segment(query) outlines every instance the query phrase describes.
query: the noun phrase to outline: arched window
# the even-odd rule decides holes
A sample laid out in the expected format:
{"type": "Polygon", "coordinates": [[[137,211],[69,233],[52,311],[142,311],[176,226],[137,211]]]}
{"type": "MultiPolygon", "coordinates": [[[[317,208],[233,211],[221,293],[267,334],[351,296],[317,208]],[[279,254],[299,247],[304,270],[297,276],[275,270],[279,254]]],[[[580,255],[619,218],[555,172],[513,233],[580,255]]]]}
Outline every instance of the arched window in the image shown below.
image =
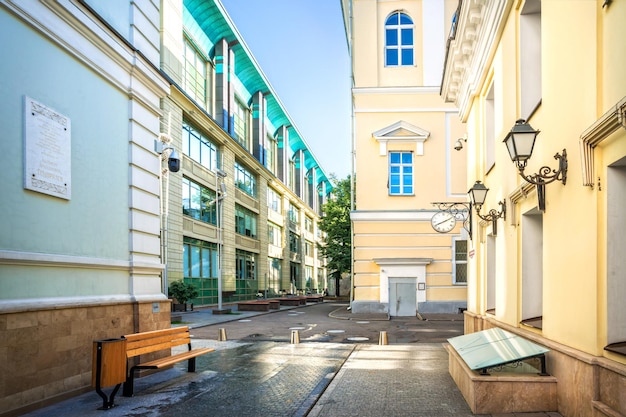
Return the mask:
{"type": "Polygon", "coordinates": [[[413,21],[407,14],[399,12],[395,12],[387,18],[385,25],[385,66],[406,66],[414,64],[414,60],[413,21]]]}

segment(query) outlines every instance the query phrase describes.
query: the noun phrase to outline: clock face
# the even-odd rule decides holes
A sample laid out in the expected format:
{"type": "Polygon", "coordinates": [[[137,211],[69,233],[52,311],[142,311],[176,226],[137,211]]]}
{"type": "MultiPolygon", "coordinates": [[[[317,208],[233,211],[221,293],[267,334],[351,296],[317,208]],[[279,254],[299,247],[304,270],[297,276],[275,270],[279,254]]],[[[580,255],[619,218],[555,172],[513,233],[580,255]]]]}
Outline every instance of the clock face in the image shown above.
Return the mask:
{"type": "Polygon", "coordinates": [[[447,233],[454,229],[456,224],[456,220],[455,216],[451,213],[446,211],[439,211],[432,216],[431,220],[431,224],[434,230],[440,233],[447,233]]]}

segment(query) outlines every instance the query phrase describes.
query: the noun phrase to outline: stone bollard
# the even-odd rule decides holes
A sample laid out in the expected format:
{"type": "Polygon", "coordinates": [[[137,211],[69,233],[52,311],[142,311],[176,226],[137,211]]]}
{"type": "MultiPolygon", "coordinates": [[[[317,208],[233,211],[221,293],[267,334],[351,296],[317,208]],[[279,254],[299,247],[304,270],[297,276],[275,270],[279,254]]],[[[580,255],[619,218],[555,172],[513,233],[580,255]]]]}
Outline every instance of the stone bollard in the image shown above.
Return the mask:
{"type": "Polygon", "coordinates": [[[219,341],[225,341],[227,340],[225,328],[219,328],[218,342],[219,341]]]}
{"type": "Polygon", "coordinates": [[[291,333],[291,338],[290,343],[293,344],[299,344],[300,342],[299,331],[297,330],[292,330],[291,333]]]}
{"type": "Polygon", "coordinates": [[[379,338],[379,345],[388,345],[387,331],[380,331],[379,338]]]}

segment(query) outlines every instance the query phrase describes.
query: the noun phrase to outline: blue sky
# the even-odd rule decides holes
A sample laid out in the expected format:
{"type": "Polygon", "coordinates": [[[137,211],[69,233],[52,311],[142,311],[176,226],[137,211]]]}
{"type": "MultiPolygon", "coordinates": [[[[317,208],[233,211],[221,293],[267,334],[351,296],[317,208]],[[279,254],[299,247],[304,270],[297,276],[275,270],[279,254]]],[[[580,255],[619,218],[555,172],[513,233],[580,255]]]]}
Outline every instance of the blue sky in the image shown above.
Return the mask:
{"type": "Polygon", "coordinates": [[[334,173],[340,180],[350,175],[351,167],[350,157],[351,141],[350,65],[339,0],[220,0],[296,126],[327,175],[334,173]]]}

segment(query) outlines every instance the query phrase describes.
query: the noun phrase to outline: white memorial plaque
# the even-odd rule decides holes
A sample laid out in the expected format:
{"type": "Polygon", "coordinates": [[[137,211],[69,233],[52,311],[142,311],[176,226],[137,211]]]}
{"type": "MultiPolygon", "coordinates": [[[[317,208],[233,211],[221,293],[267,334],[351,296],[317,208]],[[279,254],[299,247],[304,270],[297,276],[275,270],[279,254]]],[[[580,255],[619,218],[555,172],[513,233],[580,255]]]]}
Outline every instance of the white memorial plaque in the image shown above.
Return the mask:
{"type": "Polygon", "coordinates": [[[24,145],[24,188],[38,192],[66,199],[71,199],[71,122],[69,118],[42,104],[28,97],[25,97],[24,108],[25,128],[24,145]]]}

